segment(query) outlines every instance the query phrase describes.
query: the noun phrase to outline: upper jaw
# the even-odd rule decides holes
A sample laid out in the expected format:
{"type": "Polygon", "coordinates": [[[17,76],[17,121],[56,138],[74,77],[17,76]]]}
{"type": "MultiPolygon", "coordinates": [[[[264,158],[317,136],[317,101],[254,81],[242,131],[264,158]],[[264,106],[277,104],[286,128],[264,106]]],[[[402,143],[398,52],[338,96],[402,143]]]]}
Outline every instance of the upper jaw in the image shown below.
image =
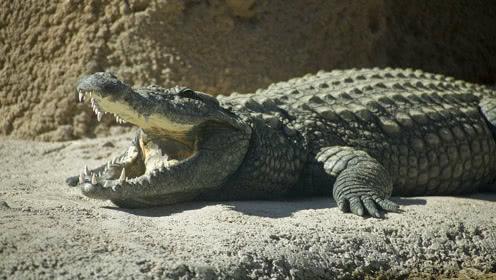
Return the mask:
{"type": "Polygon", "coordinates": [[[89,102],[96,115],[99,122],[105,114],[112,114],[118,123],[130,123],[144,130],[147,134],[172,138],[183,143],[190,142],[191,139],[187,139],[194,129],[207,122],[212,121],[218,122],[237,129],[246,130],[245,124],[225,113],[220,106],[214,107],[209,107],[208,104],[200,104],[192,102],[187,102],[176,98],[172,95],[166,96],[165,94],[163,100],[156,100],[150,97],[145,97],[146,92],[128,90],[122,93],[113,93],[109,94],[102,91],[90,89],[83,89],[78,86],[78,102],[89,102]]]}
{"type": "MultiPolygon", "coordinates": [[[[90,100],[89,101],[98,121],[101,121],[103,115],[107,114],[108,112],[102,109],[99,103],[101,103],[99,101],[103,100],[103,97],[101,93],[97,91],[84,91],[80,89],[78,89],[78,101],[82,103],[83,103],[87,100],[90,100]]],[[[116,113],[112,113],[117,123],[126,123],[126,121],[117,114],[116,113]]]]}
{"type": "Polygon", "coordinates": [[[117,123],[131,123],[152,134],[166,127],[166,131],[160,131],[161,136],[168,133],[175,134],[181,134],[207,121],[214,121],[223,123],[250,134],[250,127],[236,117],[226,112],[219,104],[216,99],[191,90],[171,89],[166,89],[151,87],[135,90],[126,84],[120,81],[112,74],[105,72],[99,72],[84,78],[80,81],[77,87],[78,102],[89,101],[99,121],[109,112],[113,114],[117,123]],[[188,96],[189,92],[195,93],[188,96]]]}
{"type": "Polygon", "coordinates": [[[124,123],[124,117],[119,113],[104,107],[104,101],[108,101],[112,100],[114,102],[125,99],[131,96],[132,91],[131,87],[117,79],[114,75],[108,72],[98,72],[89,76],[83,77],[79,82],[77,86],[77,102],[83,102],[88,101],[96,115],[98,121],[101,121],[102,117],[109,112],[113,113],[117,123],[124,123]]]}

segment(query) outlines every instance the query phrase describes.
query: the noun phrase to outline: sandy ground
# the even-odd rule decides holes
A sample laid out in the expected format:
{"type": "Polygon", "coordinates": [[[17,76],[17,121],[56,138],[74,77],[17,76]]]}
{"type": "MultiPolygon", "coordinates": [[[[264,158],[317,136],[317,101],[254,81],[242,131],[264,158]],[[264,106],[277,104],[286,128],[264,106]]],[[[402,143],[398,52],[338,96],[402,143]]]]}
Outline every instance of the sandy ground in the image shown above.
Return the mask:
{"type": "Polygon", "coordinates": [[[341,214],[329,198],[310,198],[293,201],[259,201],[204,203],[194,203],[144,210],[128,210],[115,208],[109,202],[89,200],[64,184],[64,178],[79,172],[85,163],[92,167],[117,154],[128,142],[132,135],[59,143],[47,143],[0,139],[0,279],[56,278],[61,279],[88,278],[123,278],[150,279],[154,278],[211,279],[221,278],[256,279],[303,279],[362,278],[368,275],[389,278],[419,277],[426,278],[431,276],[493,279],[496,275],[496,194],[478,194],[467,198],[443,197],[395,198],[405,212],[398,214],[388,214],[385,220],[368,219],[341,214]]]}

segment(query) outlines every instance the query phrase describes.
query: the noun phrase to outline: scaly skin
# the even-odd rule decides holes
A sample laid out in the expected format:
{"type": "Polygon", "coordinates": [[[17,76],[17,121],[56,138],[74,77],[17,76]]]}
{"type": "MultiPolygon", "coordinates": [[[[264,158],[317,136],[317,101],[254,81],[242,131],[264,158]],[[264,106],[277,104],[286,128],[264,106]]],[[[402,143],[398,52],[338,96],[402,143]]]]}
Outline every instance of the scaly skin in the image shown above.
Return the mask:
{"type": "Polygon", "coordinates": [[[203,199],[266,199],[296,195],[333,195],[342,211],[380,217],[380,210],[396,211],[399,207],[388,199],[392,195],[448,195],[475,192],[483,188],[491,189],[496,178],[496,92],[488,88],[417,70],[403,69],[354,69],[343,71],[321,72],[277,84],[253,94],[212,97],[187,89],[164,89],[156,86],[142,89],[132,89],[108,73],[97,73],[82,80],[77,91],[88,100],[91,91],[98,111],[115,113],[119,121],[127,121],[141,128],[130,149],[120,157],[96,169],[68,179],[70,185],[78,185],[86,196],[101,199],[108,199],[122,207],[147,207],[203,199]]]}

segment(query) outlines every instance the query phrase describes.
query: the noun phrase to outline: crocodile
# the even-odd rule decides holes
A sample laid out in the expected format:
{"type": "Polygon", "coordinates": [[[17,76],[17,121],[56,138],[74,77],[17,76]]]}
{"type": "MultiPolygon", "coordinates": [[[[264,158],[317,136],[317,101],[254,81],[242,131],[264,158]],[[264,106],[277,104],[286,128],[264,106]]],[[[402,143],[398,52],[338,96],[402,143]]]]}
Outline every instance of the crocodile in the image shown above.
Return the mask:
{"type": "Polygon", "coordinates": [[[109,200],[119,207],[130,208],[151,207],[196,200],[242,200],[310,196],[333,196],[340,210],[362,216],[383,217],[386,212],[401,211],[398,204],[391,200],[391,196],[458,195],[480,191],[493,191],[496,177],[496,91],[488,87],[414,69],[373,68],[325,71],[273,84],[252,94],[238,94],[213,96],[187,88],[178,87],[167,89],[155,85],[134,89],[107,72],[95,73],[80,80],[76,93],[78,101],[90,103],[99,120],[107,113],[114,115],[118,123],[126,122],[138,127],[139,131],[127,151],[94,169],[84,168],[80,174],[66,179],[69,186],[78,186],[84,195],[91,198],[109,200]]]}

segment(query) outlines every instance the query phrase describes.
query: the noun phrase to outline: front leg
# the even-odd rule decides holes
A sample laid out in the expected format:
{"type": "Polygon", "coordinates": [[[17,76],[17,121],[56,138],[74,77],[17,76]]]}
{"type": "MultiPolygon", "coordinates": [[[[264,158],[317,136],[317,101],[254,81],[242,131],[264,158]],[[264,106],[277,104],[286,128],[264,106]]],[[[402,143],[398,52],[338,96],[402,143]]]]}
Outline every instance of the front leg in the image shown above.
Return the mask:
{"type": "Polygon", "coordinates": [[[371,216],[380,217],[379,209],[390,211],[398,211],[399,206],[388,199],[391,195],[393,186],[391,178],[387,171],[380,163],[365,152],[351,147],[343,146],[324,147],[317,155],[317,160],[323,163],[325,172],[336,178],[333,188],[333,196],[336,201],[339,208],[344,212],[351,212],[362,217],[366,210],[371,216]]]}

